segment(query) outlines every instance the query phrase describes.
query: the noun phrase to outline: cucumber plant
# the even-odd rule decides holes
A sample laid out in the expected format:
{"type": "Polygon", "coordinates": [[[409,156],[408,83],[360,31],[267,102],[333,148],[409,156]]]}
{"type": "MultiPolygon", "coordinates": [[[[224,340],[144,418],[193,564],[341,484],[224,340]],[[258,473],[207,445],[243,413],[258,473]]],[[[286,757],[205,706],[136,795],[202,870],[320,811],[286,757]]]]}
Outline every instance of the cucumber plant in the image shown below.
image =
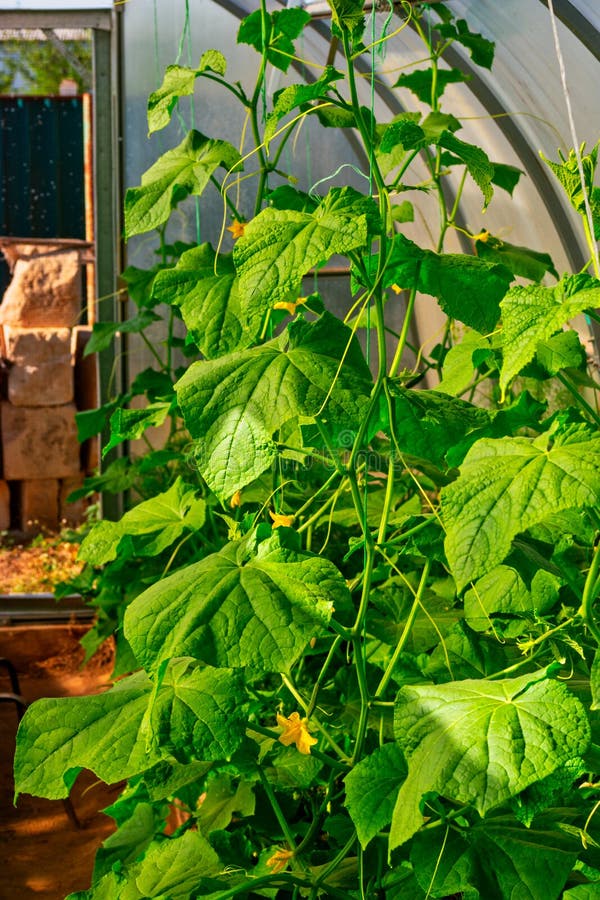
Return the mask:
{"type": "MultiPolygon", "coordinates": [[[[600,891],[598,804],[600,669],[595,604],[600,585],[600,439],[595,380],[572,318],[600,306],[600,271],[559,275],[548,254],[509,244],[488,232],[470,233],[474,253],[445,252],[465,183],[474,181],[486,208],[497,189],[513,193],[521,173],[459,137],[461,120],[440,107],[446,86],[468,76],[442,63],[446,48],[458,42],[476,66],[491,67],[494,47],[443,4],[406,4],[402,15],[424,44],[419,60],[395,85],[420,106],[380,123],[358,97],[356,61],[373,50],[358,0],[330,0],[332,33],[345,62],[266,96],[270,70],[287,71],[311,15],[297,7],[269,13],[264,3],[241,23],[237,40],[257,50],[257,77],[252,93],[226,79],[226,58],[215,48],[203,52],[198,67],[170,66],[147,108],[151,132],[167,126],[179,101],[208,80],[240,101],[254,139],[251,151],[195,130],[157,160],[125,198],[126,236],[162,230],[182,200],[220,190],[235,245],[162,246],[161,261],[150,273],[127,272],[139,309],[127,328],[149,340],[158,364],[110,408],[113,446],[171,417],[169,445],[124,468],[129,479],[154,470],[140,501],[117,522],[97,522],[81,543],[88,589],[100,613],[89,650],[116,629],[118,679],[100,695],[37,701],[20,726],[15,764],[17,792],[65,798],[82,767],[108,782],[128,782],[110,810],[118,829],[98,850],[92,885],[70,900],[264,897],[585,899],[600,891]],[[284,148],[308,116],[327,128],[354,128],[368,161],[371,191],[345,186],[304,193],[284,168],[284,148]],[[336,255],[346,258],[350,271],[347,316],[335,315],[325,287],[305,298],[302,279],[336,255]],[[424,296],[434,297],[448,320],[442,338],[429,355],[410,346],[411,323],[424,296]],[[407,238],[405,225],[424,190],[438,199],[440,232],[429,248],[407,238]],[[161,303],[169,312],[166,358],[145,334],[161,303]],[[190,363],[175,371],[173,319],[183,320],[190,363]],[[229,187],[242,182],[255,188],[251,215],[242,216],[229,187]],[[416,183],[411,165],[417,156],[427,168],[427,180],[416,183]],[[452,172],[459,191],[449,207],[444,186],[452,172]],[[360,341],[366,331],[376,346],[367,363],[360,341]],[[125,408],[134,393],[147,396],[142,410],[125,408]]],[[[575,153],[549,163],[579,213],[598,210],[597,147],[583,156],[584,185],[575,153]]],[[[593,260],[598,228],[584,228],[593,260]]]]}

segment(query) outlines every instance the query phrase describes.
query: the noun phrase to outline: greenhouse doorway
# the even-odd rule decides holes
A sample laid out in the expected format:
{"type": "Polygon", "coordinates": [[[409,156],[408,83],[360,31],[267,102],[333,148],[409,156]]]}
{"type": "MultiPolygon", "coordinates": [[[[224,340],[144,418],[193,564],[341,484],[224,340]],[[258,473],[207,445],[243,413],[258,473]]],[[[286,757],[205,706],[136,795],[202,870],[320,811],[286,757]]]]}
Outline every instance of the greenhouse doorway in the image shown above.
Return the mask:
{"type": "Polygon", "coordinates": [[[0,304],[0,354],[5,361],[1,392],[0,531],[28,533],[80,520],[84,512],[66,501],[79,482],[99,465],[96,443],[79,447],[74,413],[97,407],[103,392],[99,386],[114,364],[109,352],[93,361],[82,356],[93,322],[115,319],[115,286],[119,241],[115,98],[117,84],[116,63],[117,17],[104,0],[73,14],[44,2],[42,10],[0,11],[0,242],[3,258],[0,273],[0,290],[5,300],[0,304]],[[30,297],[33,285],[44,284],[44,299],[30,297]],[[44,467],[36,464],[36,450],[45,447],[44,467]]]}

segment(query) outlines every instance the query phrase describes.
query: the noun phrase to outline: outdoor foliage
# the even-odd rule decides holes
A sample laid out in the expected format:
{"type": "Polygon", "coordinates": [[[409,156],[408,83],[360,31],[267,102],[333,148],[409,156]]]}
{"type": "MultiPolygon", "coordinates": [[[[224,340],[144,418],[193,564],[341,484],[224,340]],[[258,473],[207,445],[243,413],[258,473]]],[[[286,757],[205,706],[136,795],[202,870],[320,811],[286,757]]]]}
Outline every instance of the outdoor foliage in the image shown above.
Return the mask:
{"type": "Polygon", "coordinates": [[[66,57],[49,41],[22,39],[17,38],[4,41],[0,45],[0,93],[19,94],[58,95],[61,81],[67,77],[75,80],[80,92],[89,90],[91,78],[92,63],[91,40],[71,40],[63,42],[67,52],[79,68],[74,68],[66,57]],[[89,73],[83,78],[84,69],[89,73]]]}
{"type": "MultiPolygon", "coordinates": [[[[473,255],[444,252],[464,183],[472,178],[486,207],[498,188],[513,193],[520,173],[458,137],[462,122],[440,108],[445,87],[468,77],[440,63],[446,47],[458,41],[478,66],[491,67],[494,46],[443,5],[414,4],[405,15],[424,43],[421,61],[398,78],[398,89],[429,107],[381,124],[358,100],[355,59],[372,54],[358,0],[331,0],[332,27],[347,62],[343,72],[329,65],[315,82],[292,84],[269,98],[264,92],[271,66],[287,71],[310,15],[296,7],[267,14],[264,4],[241,24],[238,39],[257,50],[258,74],[253,94],[226,80],[226,59],[215,49],[204,52],[197,69],[172,65],[147,107],[150,131],[165,127],[180,100],[208,79],[234,94],[249,115],[255,152],[194,131],[156,161],[124,199],[127,237],[158,228],[161,242],[157,266],[123,273],[137,313],[125,324],[95,326],[89,353],[105,348],[117,331],[141,334],[157,363],[103,409],[78,417],[82,440],[110,419],[112,448],[166,422],[167,443],[137,460],[118,459],[84,489],[137,492],[140,501],[117,522],[101,521],[88,530],[79,552],[87,567],[74,585],[97,607],[97,620],[85,643],[89,654],[114,633],[117,649],[115,684],[101,695],[33,703],[20,727],[16,760],[17,791],[65,798],[82,767],[128,787],[110,810],[119,830],[99,849],[92,886],[70,900],[215,897],[463,898],[546,900],[599,896],[600,876],[597,773],[600,769],[600,633],[593,608],[600,588],[600,419],[583,346],[570,320],[600,306],[600,272],[558,275],[548,254],[504,242],[486,232],[472,235],[473,255]],[[306,195],[281,171],[284,147],[307,115],[326,126],[356,128],[369,163],[372,191],[364,194],[348,186],[306,195]],[[217,188],[225,196],[235,245],[167,245],[163,227],[182,199],[217,188]],[[349,261],[352,293],[344,322],[330,311],[326,290],[302,297],[302,278],[335,255],[349,261]],[[449,318],[444,337],[431,353],[410,363],[409,328],[416,304],[434,297],[449,318]],[[419,247],[402,233],[424,189],[439,199],[440,229],[435,247],[419,247]],[[229,189],[242,172],[254,172],[254,215],[246,222],[229,189]],[[389,316],[401,304],[406,314],[390,355],[386,343],[389,316]],[[153,345],[145,331],[167,311],[167,347],[153,345]],[[457,200],[447,208],[443,183],[452,169],[462,174],[457,200]],[[420,153],[430,172],[426,184],[414,184],[409,163],[420,153]],[[359,338],[373,332],[378,352],[367,364],[359,338]],[[191,364],[175,369],[173,349],[182,349],[191,364]],[[424,376],[438,372],[440,387],[424,389],[424,376]],[[173,338],[176,317],[187,329],[186,340],[173,338]],[[179,825],[164,829],[174,809],[179,825]]],[[[585,188],[577,181],[572,157],[550,163],[577,211],[585,217],[584,189],[595,208],[596,149],[584,156],[585,188]]]]}

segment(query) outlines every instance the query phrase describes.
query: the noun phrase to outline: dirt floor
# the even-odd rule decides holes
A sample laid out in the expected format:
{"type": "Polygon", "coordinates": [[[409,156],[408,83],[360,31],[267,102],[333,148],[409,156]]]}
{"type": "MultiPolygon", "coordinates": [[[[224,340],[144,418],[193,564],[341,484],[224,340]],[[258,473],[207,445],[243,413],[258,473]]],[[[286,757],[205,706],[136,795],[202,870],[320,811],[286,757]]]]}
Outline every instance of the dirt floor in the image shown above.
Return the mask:
{"type": "Polygon", "coordinates": [[[0,594],[23,593],[37,593],[51,591],[57,583],[74,577],[81,571],[82,563],[76,560],[79,544],[65,540],[64,536],[51,534],[45,535],[41,534],[33,538],[22,536],[0,534],[0,594]]]}
{"type": "MultiPolygon", "coordinates": [[[[70,821],[62,801],[49,801],[22,795],[15,810],[12,801],[13,792],[12,765],[17,719],[14,703],[1,702],[0,707],[0,845],[3,851],[0,869],[0,900],[30,900],[34,898],[61,900],[69,893],[89,887],[95,852],[99,844],[113,829],[113,820],[99,812],[116,798],[120,788],[104,786],[92,773],[81,773],[71,795],[73,808],[81,824],[79,829],[70,821]]],[[[112,664],[109,652],[97,656],[85,670],[79,670],[83,654],[77,642],[86,629],[80,624],[0,627],[0,657],[10,658],[17,670],[22,694],[29,703],[36,698],[76,695],[102,690],[108,680],[112,664]]],[[[0,692],[10,691],[10,684],[4,669],[0,668],[0,692]]]]}

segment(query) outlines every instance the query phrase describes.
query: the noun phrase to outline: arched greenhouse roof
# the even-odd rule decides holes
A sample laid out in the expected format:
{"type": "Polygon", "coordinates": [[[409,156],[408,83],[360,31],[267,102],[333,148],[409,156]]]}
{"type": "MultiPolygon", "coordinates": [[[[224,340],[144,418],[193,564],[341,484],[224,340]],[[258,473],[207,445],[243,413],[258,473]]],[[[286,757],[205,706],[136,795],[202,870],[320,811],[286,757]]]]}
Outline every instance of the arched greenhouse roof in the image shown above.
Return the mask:
{"type": "MultiPolygon", "coordinates": [[[[558,271],[577,271],[586,264],[586,245],[580,222],[540,153],[554,161],[573,146],[548,4],[540,0],[446,0],[456,15],[466,19],[471,29],[496,44],[492,70],[474,64],[466,47],[454,42],[445,59],[471,76],[468,82],[447,85],[442,108],[462,121],[461,138],[483,147],[491,160],[520,168],[525,173],[512,196],[498,189],[488,210],[483,213],[480,190],[468,178],[456,219],[472,234],[486,229],[510,242],[550,253],[558,271]]],[[[193,105],[180,104],[180,116],[163,132],[146,139],[146,102],[148,94],[160,84],[164,68],[177,60],[184,65],[195,65],[205,49],[219,48],[228,59],[228,78],[251,85],[259,58],[251,47],[235,42],[240,20],[258,6],[242,0],[195,0],[132,0],[122,6],[122,37],[125,185],[137,184],[142,173],[162,151],[175,144],[192,124],[208,135],[237,141],[243,121],[228,96],[198,87],[193,105]]],[[[392,15],[388,3],[380,3],[366,21],[370,41],[394,35],[359,60],[361,100],[384,123],[403,110],[419,109],[419,103],[409,89],[394,87],[400,72],[424,65],[422,45],[408,20],[406,4],[395,4],[392,15]]],[[[592,0],[554,0],[554,15],[564,63],[578,142],[592,148],[600,136],[600,6],[592,0]]],[[[309,188],[328,178],[327,186],[349,183],[364,191],[369,167],[349,129],[322,129],[308,122],[293,143],[293,172],[303,171],[300,187],[309,188]]],[[[342,56],[332,54],[327,3],[294,0],[293,5],[302,5],[314,16],[297,48],[299,59],[286,74],[274,71],[269,87],[271,92],[303,78],[315,79],[328,60],[341,68],[342,56]]],[[[222,205],[215,201],[213,212],[200,222],[189,200],[175,227],[183,239],[218,235],[223,215],[222,205]]],[[[421,246],[431,246],[429,222],[437,222],[435,198],[420,194],[415,222],[402,228],[421,246]]],[[[128,250],[131,262],[142,264],[149,240],[135,239],[128,250]]],[[[447,249],[473,250],[469,238],[457,231],[448,240],[447,249]]],[[[416,182],[426,171],[419,159],[414,162],[416,182]]],[[[456,191],[455,177],[448,175],[448,192],[456,191]]],[[[286,5],[278,0],[267,5],[274,10],[286,5]]],[[[436,318],[433,308],[425,315],[436,318]]]]}

